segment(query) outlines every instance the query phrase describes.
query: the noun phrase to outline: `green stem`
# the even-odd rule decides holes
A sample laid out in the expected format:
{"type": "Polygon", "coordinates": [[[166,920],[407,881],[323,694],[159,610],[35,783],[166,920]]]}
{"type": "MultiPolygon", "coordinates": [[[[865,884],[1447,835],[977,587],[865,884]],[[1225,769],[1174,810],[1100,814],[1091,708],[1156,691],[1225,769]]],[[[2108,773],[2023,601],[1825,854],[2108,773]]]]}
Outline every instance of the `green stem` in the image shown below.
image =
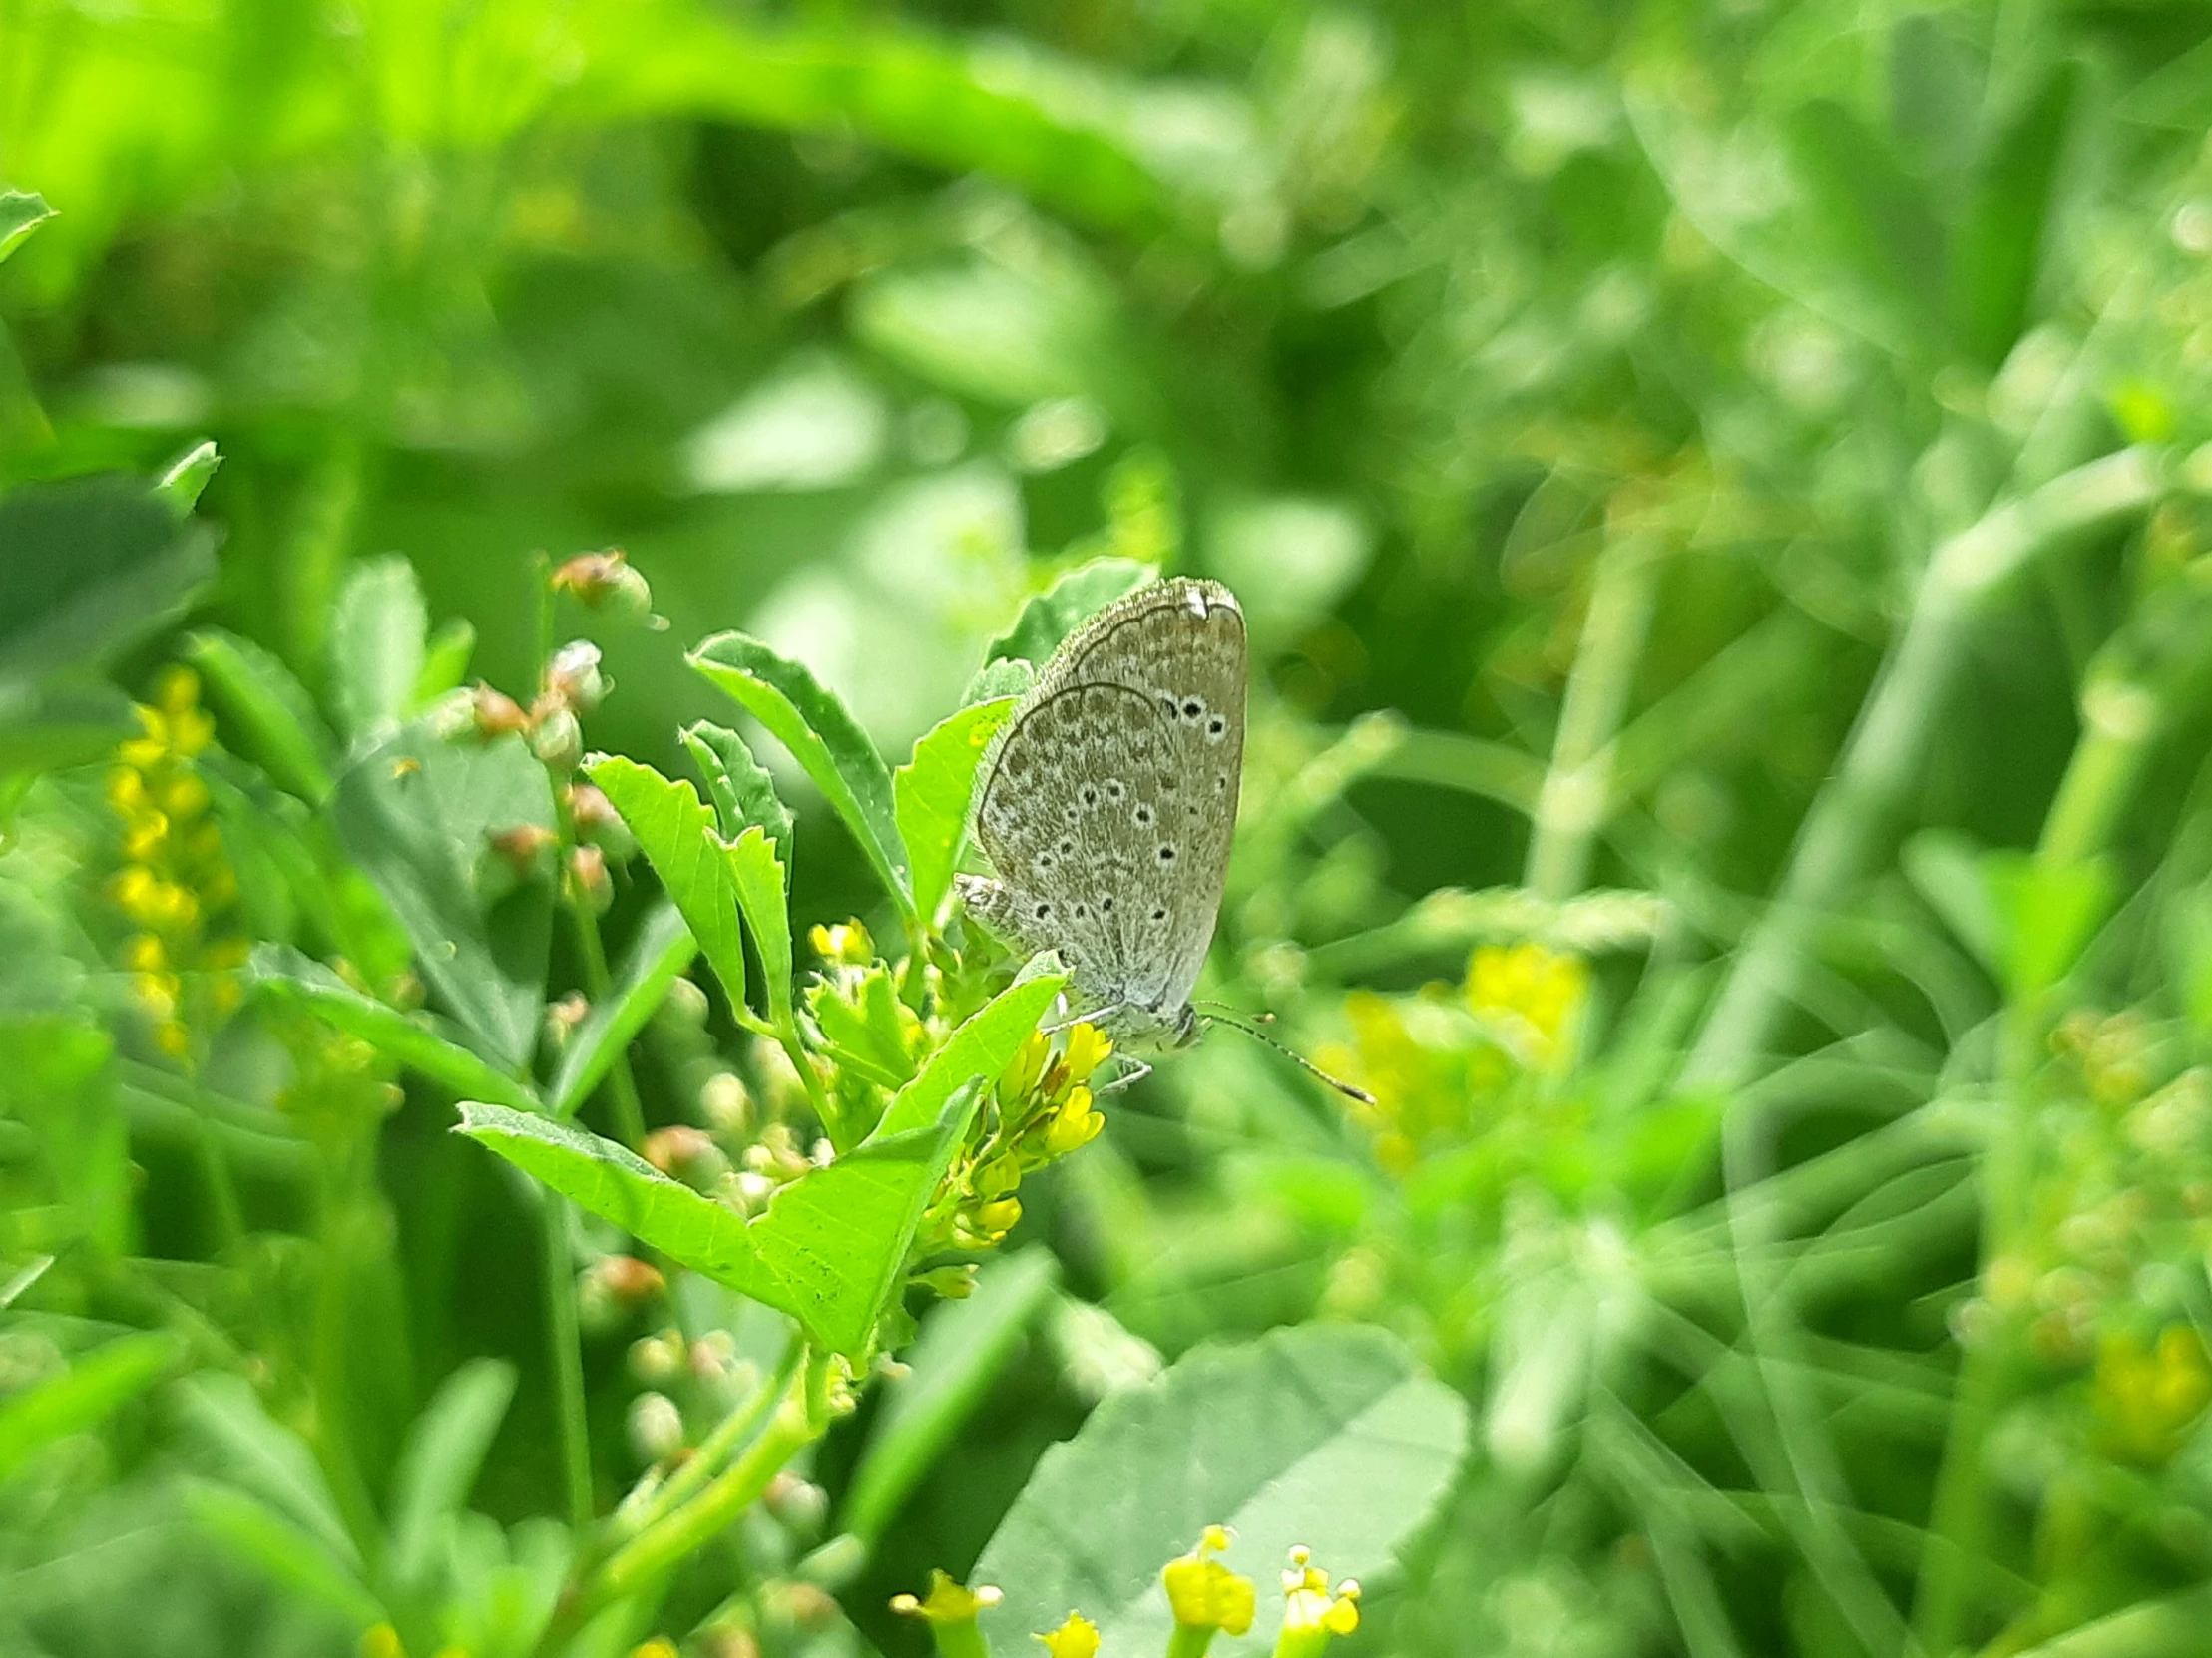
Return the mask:
{"type": "Polygon", "coordinates": [[[354,1449],[348,1347],[352,1324],[350,1281],[359,1171],[366,1159],[361,1145],[348,1139],[326,1149],[318,1230],[319,1278],[313,1334],[313,1371],[318,1430],[315,1437],[317,1454],[346,1527],[373,1573],[383,1533],[354,1449]]]}
{"type": "Polygon", "coordinates": [[[540,1192],[543,1258],[550,1362],[552,1366],[564,1499],[572,1529],[588,1527],[594,1517],[589,1438],[573,1276],[569,1246],[566,1200],[548,1188],[540,1192]]]}
{"type": "Polygon", "coordinates": [[[2064,541],[2139,513],[2154,503],[2163,489],[2160,451],[2137,446],[2070,470],[2023,497],[2006,502],[1938,548],[1920,585],[1910,617],[1876,679],[1833,776],[1809,809],[1777,893],[1738,956],[1681,1075],[1686,1086],[1728,1087],[1740,1083],[1765,1052],[1791,1005],[1815,922],[1865,872],[1903,795],[1918,775],[1940,705],[1966,655],[1965,642],[1985,601],[2039,555],[2064,541]]]}
{"type": "MultiPolygon", "coordinates": [[[[612,980],[598,918],[580,903],[570,903],[569,908],[582,967],[585,993],[595,1007],[609,994],[612,980]]],[[[617,1132],[624,1144],[634,1151],[640,1150],[646,1134],[642,1100],[626,1051],[616,1053],[606,1075],[615,1110],[617,1132]]]]}
{"type": "Polygon", "coordinates": [[[1661,541],[1649,531],[1627,531],[1610,540],[1597,562],[1592,593],[1562,704],[1551,760],[1539,794],[1525,880],[1542,897],[1557,900],[1574,896],[1586,882],[1593,840],[1607,812],[1613,744],[1648,634],[1655,598],[1661,541]]]}
{"type": "Polygon", "coordinates": [[[689,1459],[676,1469],[654,1496],[637,1528],[640,1532],[650,1529],[689,1500],[716,1475],[738,1449],[748,1443],[766,1418],[780,1406],[808,1357],[804,1344],[796,1339],[772,1378],[722,1420],[689,1459]]]}

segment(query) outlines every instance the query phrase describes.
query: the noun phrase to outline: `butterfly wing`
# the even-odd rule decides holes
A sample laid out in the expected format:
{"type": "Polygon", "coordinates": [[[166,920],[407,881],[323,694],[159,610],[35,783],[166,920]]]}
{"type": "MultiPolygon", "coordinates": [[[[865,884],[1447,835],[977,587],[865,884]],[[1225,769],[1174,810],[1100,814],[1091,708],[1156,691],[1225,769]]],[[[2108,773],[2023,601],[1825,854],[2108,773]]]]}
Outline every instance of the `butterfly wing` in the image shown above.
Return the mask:
{"type": "Polygon", "coordinates": [[[1106,610],[1065,643],[987,757],[978,796],[976,838],[1001,878],[997,886],[966,885],[971,911],[1032,949],[1059,949],[1091,1001],[1169,1013],[1186,1003],[1208,950],[1220,901],[1236,812],[1244,727],[1245,633],[1234,598],[1216,584],[1179,580],[1150,587],[1106,610]]]}

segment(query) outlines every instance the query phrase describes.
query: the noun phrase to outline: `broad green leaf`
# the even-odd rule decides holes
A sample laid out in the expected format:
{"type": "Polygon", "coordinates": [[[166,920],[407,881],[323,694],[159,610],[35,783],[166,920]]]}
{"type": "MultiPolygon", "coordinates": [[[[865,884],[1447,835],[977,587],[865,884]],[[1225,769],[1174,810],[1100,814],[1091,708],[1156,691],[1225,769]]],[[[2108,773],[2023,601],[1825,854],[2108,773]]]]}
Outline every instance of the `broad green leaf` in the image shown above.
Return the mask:
{"type": "Polygon", "coordinates": [[[553,1114],[566,1118],[577,1110],[663,1003],[674,981],[684,972],[698,952],[698,944],[675,906],[657,905],[639,924],[623,969],[608,994],[599,1001],[564,1050],[550,1092],[553,1114]]]}
{"type": "Polygon", "coordinates": [[[2015,1000],[2036,995],[2060,983],[2073,968],[2097,928],[2109,914],[2119,887],[2109,859],[2093,858],[2065,865],[2047,865],[2026,854],[1994,853],[1987,859],[1988,879],[2007,920],[2006,985],[2015,1000]]]}
{"type": "MultiPolygon", "coordinates": [[[[1103,1658],[1152,1658],[1166,1648],[1174,1627],[1159,1578],[1161,1563],[1189,1549],[1207,1524],[1226,1523],[1234,1537],[1224,1561],[1259,1585],[1273,1584],[1292,1546],[1304,1544],[1332,1578],[1380,1579],[1451,1488],[1468,1445],[1468,1408],[1459,1394],[1420,1371],[1396,1339],[1377,1329],[1318,1325],[1280,1330],[1252,1344],[1198,1348],[1149,1386],[1111,1395],[1096,1409],[1075,1439],[1047,1451],[970,1577],[1003,1586],[1006,1599],[982,1620],[998,1649],[1008,1651],[1029,1631],[1054,1628],[1076,1606],[1101,1628],[1103,1658]]],[[[1262,1590],[1250,1639],[1234,1650],[1266,1651],[1281,1624],[1283,1598],[1262,1590]]]]}
{"type": "Polygon", "coordinates": [[[220,469],[222,457],[213,440],[204,440],[184,452],[163,472],[156,486],[158,492],[180,519],[190,516],[208,484],[220,469]]]}
{"type": "Polygon", "coordinates": [[[0,261],[4,261],[36,227],[54,215],[54,211],[37,193],[12,191],[0,192],[0,261]]]}
{"type": "MultiPolygon", "coordinates": [[[[726,845],[715,832],[715,819],[688,782],[667,780],[651,768],[620,755],[594,760],[586,772],[623,817],[719,980],[734,1010],[746,1007],[746,969],[739,915],[739,883],[726,845]]],[[[779,890],[776,912],[783,913],[779,890]]]]}
{"type": "Polygon", "coordinates": [[[410,1430],[392,1476],[389,1568],[400,1582],[418,1586],[427,1577],[444,1521],[463,1508],[513,1395],[516,1382],[516,1368],[502,1361],[480,1358],[467,1362],[445,1379],[410,1430]]]}
{"type": "Polygon", "coordinates": [[[0,680],[35,678],[55,670],[92,668],[116,649],[151,630],[185,606],[215,571],[214,536],[204,524],[179,518],[152,486],[133,478],[110,474],[21,487],[0,499],[0,680]]]}
{"type": "Polygon", "coordinates": [[[401,555],[388,555],[358,563],[349,574],[334,604],[330,628],[331,688],[339,725],[354,743],[379,740],[410,715],[426,660],[427,607],[411,564],[401,555]]]}
{"type": "Polygon", "coordinates": [[[908,1372],[890,1387],[848,1490],[841,1522],[844,1530],[874,1545],[902,1504],[996,1382],[1019,1348],[1022,1336],[1052,1299],[1059,1275],[1058,1262],[1048,1249],[1033,1248],[985,1263],[967,1300],[943,1302],[924,1322],[917,1342],[903,1357],[908,1372]]]}
{"type": "Polygon", "coordinates": [[[746,826],[761,826],[773,839],[788,880],[793,858],[793,824],[790,814],[777,793],[771,775],[758,762],[737,733],[701,720],[686,728],[680,736],[705,779],[720,819],[723,838],[734,840],[746,826]]]}
{"type": "Polygon", "coordinates": [[[898,1285],[916,1227],[976,1109],[981,1090],[971,1089],[928,1129],[867,1146],[778,1189],[761,1215],[749,1221],[653,1168],[627,1149],[568,1123],[475,1102],[464,1103],[459,1129],[589,1211],[615,1223],[686,1267],[796,1317],[819,1342],[851,1358],[867,1354],[879,1319],[898,1285]]]}
{"type": "Polygon", "coordinates": [[[571,1123],[469,1100],[461,1105],[457,1132],[478,1141],[589,1212],[614,1223],[685,1267],[770,1305],[786,1306],[779,1283],[762,1264],[745,1217],[662,1173],[624,1147],[571,1123]]]}
{"type": "Polygon", "coordinates": [[[315,805],[327,798],[332,786],[328,735],[306,690],[274,655],[248,640],[216,628],[194,633],[186,642],[186,655],[201,672],[245,740],[232,748],[258,763],[279,786],[315,805]]]}
{"type": "Polygon", "coordinates": [[[111,686],[99,683],[63,683],[45,686],[0,680],[0,772],[40,772],[93,761],[111,754],[118,743],[139,734],[140,728],[130,699],[111,686]]]}
{"type": "Polygon", "coordinates": [[[733,843],[726,843],[726,859],[738,902],[751,929],[765,978],[770,1017],[780,1024],[789,1017],[792,1009],[792,944],[786,898],[789,877],[776,856],[776,844],[762,827],[746,828],[733,843]]]}
{"type": "Polygon", "coordinates": [[[967,829],[970,798],[978,766],[991,741],[1017,705],[1012,697],[966,706],[917,740],[910,763],[898,768],[894,776],[895,809],[901,836],[909,854],[915,907],[925,926],[934,926],[951,884],[967,829]]]}
{"type": "Polygon", "coordinates": [[[440,698],[458,687],[466,677],[477,639],[475,626],[464,618],[454,618],[439,625],[425,643],[422,666],[413,687],[412,706],[418,710],[426,710],[440,698]]]}
{"type": "Polygon", "coordinates": [[[889,970],[877,965],[861,974],[854,995],[829,978],[818,981],[807,992],[808,1009],[840,1065],[884,1090],[897,1090],[915,1075],[916,1062],[910,1046],[910,1034],[918,1030],[918,1019],[900,1001],[889,970]]]}
{"type": "Polygon", "coordinates": [[[1011,628],[990,644],[986,663],[1021,658],[1041,667],[1049,661],[1059,643],[1096,612],[1159,578],[1156,566],[1125,558],[1109,557],[1092,561],[1061,577],[1050,589],[1028,601],[1011,628]]]}
{"type": "Polygon", "coordinates": [[[705,640],[687,659],[702,675],[732,696],[786,747],[844,821],[896,901],[905,909],[912,905],[906,855],[899,833],[891,778],[875,748],[844,705],[804,667],[749,636],[731,631],[705,640]]]}
{"type": "Polygon", "coordinates": [[[182,1492],[185,1510],[201,1528],[244,1562],[256,1568],[301,1601],[320,1606],[363,1629],[388,1619],[383,1605],[360,1580],[355,1562],[329,1548],[328,1544],[252,1495],[209,1479],[186,1480],[182,1492]]]}
{"type": "Polygon", "coordinates": [[[554,893],[550,879],[535,877],[503,891],[493,888],[493,835],[523,826],[552,831],[555,816],[546,772],[517,736],[486,743],[447,741],[418,725],[361,756],[337,781],[329,809],[348,854],[383,896],[413,944],[419,970],[448,1013],[472,1032],[481,1050],[518,1074],[527,1069],[539,1038],[554,893]]]}
{"type": "Polygon", "coordinates": [[[165,1332],[121,1337],[74,1361],[65,1371],[0,1401],[0,1484],[6,1481],[43,1448],[67,1436],[97,1428],[124,1405],[164,1378],[184,1358],[184,1342],[165,1332]]]}
{"type": "Polygon", "coordinates": [[[987,662],[973,677],[963,694],[962,702],[965,707],[1006,698],[1021,699],[1034,685],[1038,676],[1035,665],[1023,657],[1000,657],[987,662]]]}
{"type": "Polygon", "coordinates": [[[892,1137],[874,1136],[860,1149],[778,1190],[751,1231],[761,1259],[782,1283],[788,1300],[776,1303],[799,1319],[825,1346],[856,1361],[870,1351],[879,1320],[899,1288],[914,1233],[981,1101],[982,1087],[970,1086],[950,1100],[942,1120],[911,1133],[892,1137]]]}
{"type": "Polygon", "coordinates": [[[362,994],[321,964],[284,945],[264,944],[257,947],[248,968],[248,980],[264,992],[294,1001],[338,1029],[370,1044],[460,1096],[491,1099],[523,1110],[540,1108],[532,1088],[471,1049],[461,1036],[428,1013],[407,1014],[362,994]]]}
{"type": "Polygon", "coordinates": [[[358,1570],[359,1554],[345,1529],[323,1473],[307,1444],[297,1434],[273,1421],[244,1378],[224,1373],[205,1372],[184,1379],[175,1389],[181,1423],[201,1445],[226,1484],[251,1493],[299,1529],[347,1570],[358,1570]]]}
{"type": "Polygon", "coordinates": [[[972,1080],[995,1081],[1017,1055],[1023,1042],[1067,985],[1065,974],[1042,973],[1022,978],[965,1021],[893,1100],[869,1139],[870,1143],[917,1130],[937,1121],[957,1089],[972,1080]]]}

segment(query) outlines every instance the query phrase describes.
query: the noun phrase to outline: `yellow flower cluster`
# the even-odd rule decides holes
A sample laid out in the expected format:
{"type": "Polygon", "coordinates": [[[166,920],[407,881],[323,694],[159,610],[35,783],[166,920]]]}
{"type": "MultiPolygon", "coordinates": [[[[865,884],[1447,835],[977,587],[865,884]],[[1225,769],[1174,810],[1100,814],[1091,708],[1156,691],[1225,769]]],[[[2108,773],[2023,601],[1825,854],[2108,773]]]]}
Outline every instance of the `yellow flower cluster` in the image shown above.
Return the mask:
{"type": "Polygon", "coordinates": [[[1216,1629],[1237,1637],[1249,1630],[1257,1608],[1253,1583],[1212,1556],[1226,1551],[1232,1539],[1226,1527],[1217,1524],[1207,1527],[1191,1551],[1169,1562],[1160,1576],[1178,1629],[1209,1637],[1216,1629]]]}
{"type": "Polygon", "coordinates": [[[1071,1028],[1057,1056],[1050,1036],[1033,1031],[1012,1064],[997,1082],[982,1122],[982,1134],[950,1179],[949,1244],[969,1250],[993,1248],[1018,1221],[1023,1210],[1017,1192],[1023,1177],[1090,1142],[1105,1126],[1088,1081],[1112,1051],[1112,1044],[1096,1026],[1081,1022],[1071,1028]]]}
{"type": "Polygon", "coordinates": [[[133,929],[120,952],[135,995],[153,1023],[155,1038],[162,1050],[182,1058],[190,1049],[185,975],[209,973],[210,1008],[220,1015],[235,1005],[239,989],[228,973],[244,963],[250,941],[221,930],[239,893],[194,759],[212,742],[213,723],[199,704],[198,677],[182,666],[172,666],[157,682],[154,702],[136,707],[142,734],[121,744],[107,782],[106,797],[121,821],[122,865],[108,882],[108,897],[133,929]]]}
{"type": "Polygon", "coordinates": [[[1377,1160],[1394,1173],[1407,1174],[1425,1153],[1465,1145],[1482,1126],[1476,1113],[1522,1077],[1556,1077],[1571,1068],[1589,974],[1583,959],[1531,942],[1507,946],[1481,946],[1472,953],[1462,985],[1432,984],[1410,997],[1353,990],[1342,1005],[1353,1040],[1321,1049],[1319,1062],[1364,1084],[1376,1103],[1353,1107],[1373,1134],[1377,1160]]]}
{"type": "Polygon", "coordinates": [[[2101,1448],[2117,1459],[2152,1468],[2161,1467],[2181,1450],[2193,1428],[2212,1401],[2212,1360],[2200,1335],[2190,1326],[2178,1324],[2166,1327],[2153,1344],[2146,1345],[2132,1335],[2108,1336],[2100,1345],[2092,1390],[2101,1448]]]}

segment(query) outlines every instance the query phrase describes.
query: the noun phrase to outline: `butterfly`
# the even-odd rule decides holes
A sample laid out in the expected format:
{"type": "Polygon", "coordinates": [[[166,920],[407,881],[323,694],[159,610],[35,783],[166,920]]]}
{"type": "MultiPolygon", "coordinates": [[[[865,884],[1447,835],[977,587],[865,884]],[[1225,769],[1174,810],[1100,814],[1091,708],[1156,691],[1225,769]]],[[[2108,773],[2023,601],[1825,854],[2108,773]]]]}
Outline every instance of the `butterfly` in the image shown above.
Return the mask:
{"type": "Polygon", "coordinates": [[[1180,577],[1146,586],[1104,609],[1066,639],[995,738],[979,769],[971,828],[996,877],[960,876],[957,884],[968,915],[1029,951],[1058,951],[1081,1003],[1120,1046],[1133,1053],[1157,1052],[1194,1043],[1206,1022],[1239,1023],[1198,1012],[1191,996],[1215,931],[1236,820],[1245,732],[1247,643],[1244,616],[1232,592],[1217,582],[1180,577]]]}

